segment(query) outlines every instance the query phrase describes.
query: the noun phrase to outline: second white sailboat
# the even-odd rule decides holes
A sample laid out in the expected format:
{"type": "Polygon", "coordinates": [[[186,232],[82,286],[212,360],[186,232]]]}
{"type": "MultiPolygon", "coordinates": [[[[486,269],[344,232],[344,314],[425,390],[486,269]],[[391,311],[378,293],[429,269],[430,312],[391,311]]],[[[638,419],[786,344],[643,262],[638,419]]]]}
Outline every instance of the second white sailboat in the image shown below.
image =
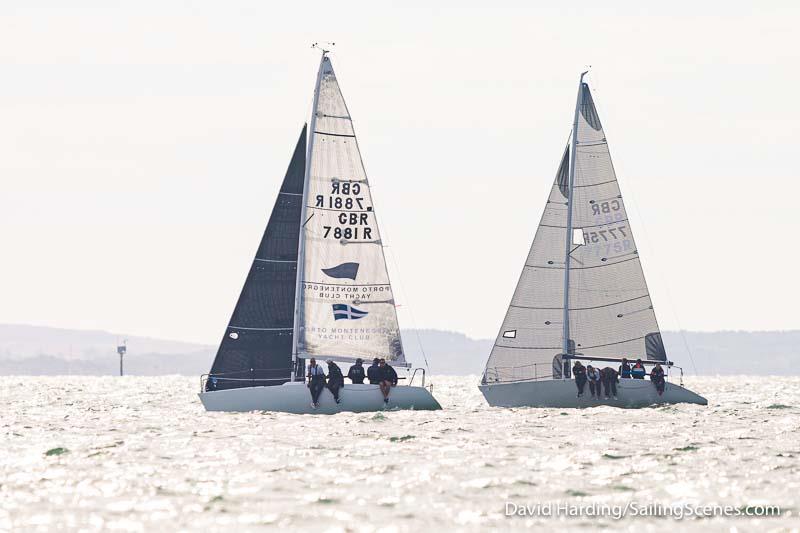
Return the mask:
{"type": "Polygon", "coordinates": [[[668,369],[674,366],[668,359],[611,159],[607,140],[583,73],[580,80],[570,141],[565,150],[524,267],[502,325],[487,362],[479,387],[489,404],[495,406],[578,407],[604,404],[622,407],[638,407],[655,404],[684,402],[706,404],[706,399],[673,382],[667,382],[661,394],[650,380],[621,379],[617,388],[593,394],[596,383],[580,392],[571,378],[572,362],[582,361],[607,368],[606,375],[613,375],[623,358],[647,365],[662,365],[668,369]]]}

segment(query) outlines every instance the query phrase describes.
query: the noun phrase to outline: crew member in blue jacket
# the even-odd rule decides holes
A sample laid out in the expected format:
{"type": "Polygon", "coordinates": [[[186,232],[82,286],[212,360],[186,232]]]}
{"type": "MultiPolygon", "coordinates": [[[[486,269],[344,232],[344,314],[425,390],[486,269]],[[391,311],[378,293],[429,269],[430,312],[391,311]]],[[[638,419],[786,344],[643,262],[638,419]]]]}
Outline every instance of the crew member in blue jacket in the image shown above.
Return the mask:
{"type": "Polygon", "coordinates": [[[634,379],[644,379],[646,374],[646,369],[645,369],[641,359],[637,359],[636,363],[634,365],[631,370],[631,374],[634,379]]]}

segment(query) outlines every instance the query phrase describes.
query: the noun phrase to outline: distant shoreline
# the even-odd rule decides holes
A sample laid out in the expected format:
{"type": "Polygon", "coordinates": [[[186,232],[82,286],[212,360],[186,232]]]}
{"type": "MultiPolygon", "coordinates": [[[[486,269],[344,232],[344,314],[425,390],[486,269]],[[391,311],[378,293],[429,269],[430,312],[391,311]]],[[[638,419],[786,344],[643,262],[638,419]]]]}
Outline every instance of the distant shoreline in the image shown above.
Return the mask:
{"type": "MultiPolygon", "coordinates": [[[[216,350],[216,346],[127,335],[95,330],[83,330],[12,324],[0,324],[0,375],[117,375],[119,362],[115,349],[117,341],[124,338],[128,340],[128,354],[125,359],[126,374],[147,376],[164,375],[196,376],[208,372],[216,350]]],[[[781,376],[800,374],[800,330],[776,331],[662,332],[669,359],[682,368],[686,376],[770,375],[781,376]]],[[[424,358],[418,346],[421,342],[432,375],[450,375],[457,376],[480,375],[493,343],[493,339],[472,339],[461,333],[431,329],[402,331],[407,360],[418,366],[424,366],[424,358]]]]}

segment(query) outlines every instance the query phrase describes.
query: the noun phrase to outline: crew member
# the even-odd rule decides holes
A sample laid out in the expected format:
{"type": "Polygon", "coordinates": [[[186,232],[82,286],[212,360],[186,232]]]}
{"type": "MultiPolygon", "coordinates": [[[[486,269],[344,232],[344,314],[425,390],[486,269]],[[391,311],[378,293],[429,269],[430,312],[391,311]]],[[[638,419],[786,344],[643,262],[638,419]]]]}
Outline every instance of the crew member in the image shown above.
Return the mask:
{"type": "Polygon", "coordinates": [[[363,361],[361,358],[357,358],[354,365],[349,368],[347,377],[350,379],[353,384],[363,384],[365,377],[365,370],[363,366],[363,361]]]}
{"type": "Polygon", "coordinates": [[[578,392],[577,397],[583,396],[584,390],[587,380],[587,372],[585,368],[580,361],[576,360],[572,370],[575,380],[576,385],[578,392]]]}
{"type": "Polygon", "coordinates": [[[641,359],[637,359],[636,363],[634,365],[631,370],[631,374],[634,379],[645,379],[646,371],[643,364],[641,359]]]}
{"type": "Polygon", "coordinates": [[[665,374],[663,369],[659,363],[656,363],[651,371],[650,376],[651,381],[654,385],[656,389],[659,396],[661,396],[665,389],[665,374]]]}
{"type": "Polygon", "coordinates": [[[371,366],[367,370],[367,378],[370,384],[380,384],[381,371],[378,358],[374,358],[371,366]]]}
{"type": "Polygon", "coordinates": [[[379,383],[381,391],[384,397],[384,403],[388,404],[388,399],[391,388],[397,386],[398,378],[396,371],[391,366],[386,363],[385,359],[380,359],[379,363],[380,373],[380,381],[379,383]]]}
{"type": "Polygon", "coordinates": [[[341,370],[335,362],[331,360],[326,361],[328,368],[328,387],[332,394],[337,404],[341,403],[339,396],[340,389],[344,387],[344,379],[341,370]]]}
{"type": "Polygon", "coordinates": [[[627,359],[628,358],[623,358],[622,363],[619,368],[619,374],[621,378],[631,378],[631,367],[627,359]]]}
{"type": "Polygon", "coordinates": [[[616,385],[618,381],[618,372],[611,367],[605,367],[600,371],[606,400],[608,400],[611,395],[615,401],[617,398],[617,390],[616,385]]]}
{"type": "Polygon", "coordinates": [[[599,370],[595,368],[591,365],[587,365],[587,376],[589,385],[590,393],[593,399],[595,398],[599,399],[601,394],[601,387],[600,374],[599,370]]]}
{"type": "Polygon", "coordinates": [[[325,387],[326,381],[326,377],[323,368],[317,364],[315,358],[311,358],[309,362],[308,379],[308,386],[310,390],[312,398],[312,408],[316,409],[319,405],[319,398],[325,387]]]}

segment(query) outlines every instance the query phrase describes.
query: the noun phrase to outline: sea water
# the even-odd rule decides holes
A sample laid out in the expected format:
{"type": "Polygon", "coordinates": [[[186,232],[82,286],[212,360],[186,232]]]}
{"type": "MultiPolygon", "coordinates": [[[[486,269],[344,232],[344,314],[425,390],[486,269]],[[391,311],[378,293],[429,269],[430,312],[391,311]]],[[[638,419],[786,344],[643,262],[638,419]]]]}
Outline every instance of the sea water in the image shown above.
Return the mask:
{"type": "Polygon", "coordinates": [[[477,377],[434,377],[434,394],[445,409],[435,412],[393,411],[325,416],[270,413],[206,413],[196,395],[200,381],[184,377],[4,377],[0,393],[0,530],[82,530],[163,531],[182,530],[261,530],[281,527],[304,530],[422,531],[427,529],[498,530],[559,527],[584,531],[592,527],[659,530],[692,529],[786,530],[800,527],[800,378],[731,377],[687,379],[687,386],[709,398],[709,406],[679,405],[630,410],[602,407],[580,409],[488,408],[477,388],[477,377]],[[753,517],[746,514],[775,512],[778,517],[753,517]]]}

